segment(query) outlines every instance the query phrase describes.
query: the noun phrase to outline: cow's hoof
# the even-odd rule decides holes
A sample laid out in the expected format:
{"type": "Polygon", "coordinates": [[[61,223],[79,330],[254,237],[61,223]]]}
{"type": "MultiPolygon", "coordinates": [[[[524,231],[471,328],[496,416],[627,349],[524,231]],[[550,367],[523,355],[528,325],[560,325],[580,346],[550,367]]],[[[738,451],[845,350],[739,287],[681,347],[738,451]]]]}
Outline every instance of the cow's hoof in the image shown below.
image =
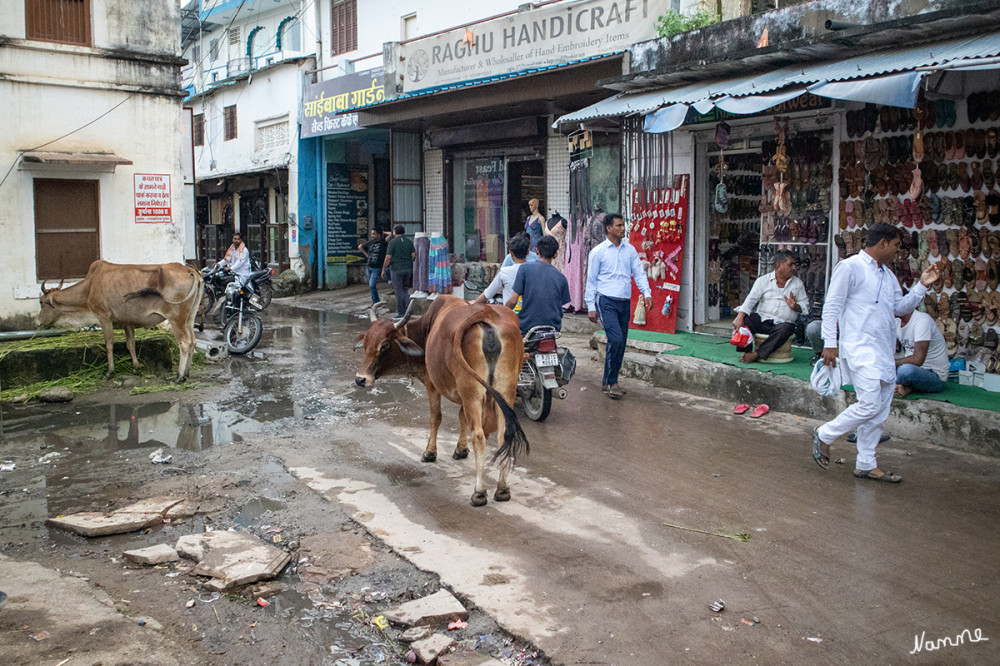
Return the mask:
{"type": "Polygon", "coordinates": [[[469,448],[462,448],[460,449],[456,449],[453,454],[453,459],[464,459],[468,457],[469,453],[469,448]]]}
{"type": "Polygon", "coordinates": [[[501,502],[505,502],[511,500],[511,494],[509,488],[497,488],[494,497],[495,501],[501,502]]]}
{"type": "Polygon", "coordinates": [[[187,377],[179,377],[176,379],[176,383],[183,383],[187,381],[187,377]]]}
{"type": "Polygon", "coordinates": [[[110,371],[106,373],[104,377],[105,380],[110,380],[113,376],[114,375],[113,371],[110,371]]]}
{"type": "Polygon", "coordinates": [[[472,494],[471,501],[471,505],[475,507],[483,506],[487,504],[487,497],[485,491],[481,492],[476,492],[472,494]]]}
{"type": "Polygon", "coordinates": [[[428,463],[436,461],[436,452],[427,452],[425,451],[421,458],[422,462],[428,463]]]}

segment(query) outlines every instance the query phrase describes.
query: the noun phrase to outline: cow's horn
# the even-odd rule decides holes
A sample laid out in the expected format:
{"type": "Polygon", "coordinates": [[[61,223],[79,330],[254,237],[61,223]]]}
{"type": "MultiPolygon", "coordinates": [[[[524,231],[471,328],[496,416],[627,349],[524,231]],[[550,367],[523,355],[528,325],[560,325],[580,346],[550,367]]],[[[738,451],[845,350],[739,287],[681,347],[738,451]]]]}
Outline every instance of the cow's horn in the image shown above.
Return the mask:
{"type": "Polygon", "coordinates": [[[55,289],[60,290],[64,287],[63,286],[65,279],[61,279],[59,284],[57,288],[55,289]]]}
{"type": "Polygon", "coordinates": [[[47,280],[43,280],[42,284],[41,285],[41,290],[42,294],[46,294],[49,292],[46,288],[46,284],[47,280]]]}
{"type": "Polygon", "coordinates": [[[375,323],[378,319],[377,315],[376,310],[378,304],[373,304],[370,309],[369,314],[369,318],[371,323],[375,323]]]}
{"type": "Polygon", "coordinates": [[[412,315],[412,311],[414,306],[415,301],[411,300],[403,316],[399,321],[395,323],[395,330],[399,330],[405,326],[408,322],[412,315]]]}

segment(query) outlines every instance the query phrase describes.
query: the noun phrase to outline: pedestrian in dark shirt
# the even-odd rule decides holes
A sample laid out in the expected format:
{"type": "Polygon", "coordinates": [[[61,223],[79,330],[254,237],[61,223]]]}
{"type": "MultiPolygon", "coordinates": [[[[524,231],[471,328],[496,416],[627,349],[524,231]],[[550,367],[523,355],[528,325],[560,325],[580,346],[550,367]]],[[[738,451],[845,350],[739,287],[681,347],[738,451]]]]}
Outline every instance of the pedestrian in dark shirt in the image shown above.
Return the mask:
{"type": "Polygon", "coordinates": [[[388,244],[382,270],[383,277],[385,277],[386,269],[391,269],[392,283],[395,292],[397,303],[397,313],[400,318],[404,315],[409,304],[409,294],[408,290],[411,282],[415,251],[413,241],[405,236],[405,229],[402,224],[397,224],[394,228],[395,235],[388,244]]]}
{"type": "Polygon", "coordinates": [[[359,248],[366,257],[366,270],[373,304],[377,304],[380,300],[377,286],[380,270],[383,264],[388,243],[382,237],[382,233],[377,229],[373,228],[370,233],[370,237],[367,242],[359,241],[359,248]]]}
{"type": "Polygon", "coordinates": [[[519,315],[521,334],[525,334],[533,327],[541,325],[551,325],[560,331],[563,315],[563,306],[570,302],[568,282],[565,276],[551,264],[559,248],[558,240],[551,236],[543,236],[538,242],[537,246],[539,261],[520,265],[513,286],[513,292],[504,305],[513,309],[517,303],[519,298],[523,297],[519,315]]]}

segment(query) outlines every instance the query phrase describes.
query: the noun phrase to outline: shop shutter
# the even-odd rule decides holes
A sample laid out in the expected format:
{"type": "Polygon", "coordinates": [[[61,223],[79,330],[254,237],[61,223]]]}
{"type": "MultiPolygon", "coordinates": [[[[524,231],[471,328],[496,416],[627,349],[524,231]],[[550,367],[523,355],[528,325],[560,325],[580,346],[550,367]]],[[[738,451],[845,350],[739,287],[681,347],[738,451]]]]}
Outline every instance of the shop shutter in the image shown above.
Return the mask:
{"type": "Polygon", "coordinates": [[[392,184],[392,224],[417,225],[422,226],[423,221],[422,210],[422,186],[421,182],[422,160],[421,137],[419,133],[393,130],[391,136],[392,184]]]}
{"type": "Polygon", "coordinates": [[[25,13],[26,37],[30,40],[36,40],[87,46],[91,46],[91,0],[25,0],[25,13]]]}
{"type": "Polygon", "coordinates": [[[36,264],[38,280],[73,279],[85,277],[92,262],[99,258],[99,182],[95,180],[47,179],[37,178],[33,180],[34,199],[36,264]],[[65,211],[73,211],[73,215],[68,216],[65,211]]]}

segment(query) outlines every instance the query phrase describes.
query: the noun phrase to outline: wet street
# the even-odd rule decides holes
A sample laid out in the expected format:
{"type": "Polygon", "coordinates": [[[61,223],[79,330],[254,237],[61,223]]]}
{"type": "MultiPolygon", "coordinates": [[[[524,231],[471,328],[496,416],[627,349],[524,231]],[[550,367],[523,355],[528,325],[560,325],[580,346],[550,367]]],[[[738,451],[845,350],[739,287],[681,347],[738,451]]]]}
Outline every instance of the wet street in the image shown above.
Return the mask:
{"type": "MultiPolygon", "coordinates": [[[[283,654],[296,663],[368,664],[396,657],[360,646],[368,640],[335,605],[321,606],[303,592],[294,572],[282,575],[289,588],[258,613],[260,643],[251,642],[247,613],[227,598],[184,612],[185,593],[158,572],[131,570],[147,582],[137,586],[107,573],[121,570],[120,552],[204,529],[244,529],[265,536],[280,525],[288,533],[342,535],[381,547],[378,574],[341,583],[338,594],[360,596],[379,612],[378,585],[415,590],[439,581],[492,623],[478,633],[522,637],[555,664],[902,663],[986,664],[1000,662],[1000,529],[1000,461],[948,450],[946,442],[890,441],[879,446],[879,465],[905,477],[899,487],[852,478],[853,446],[838,441],[832,457],[847,459],[824,472],[809,458],[812,421],[773,412],[758,420],[732,415],[730,405],[625,380],[626,399],[614,403],[600,392],[600,368],[583,338],[564,338],[579,358],[578,373],[543,424],[520,420],[532,447],[511,476],[511,502],[493,502],[497,471],[489,468],[488,506],[472,508],[473,459],[451,459],[457,436],[457,406],[445,403],[437,463],[419,462],[427,437],[428,408],[422,385],[403,378],[381,378],[373,388],[359,389],[352,382],[360,353],[351,350],[367,319],[273,307],[257,354],[209,367],[195,390],[131,396],[118,390],[63,405],[3,406],[1,456],[16,459],[16,470],[0,473],[0,557],[94,578],[113,601],[133,590],[150,603],[148,613],[166,627],[158,650],[182,663],[270,663],[283,654]],[[186,492],[204,499],[204,513],[180,525],[89,541],[44,526],[45,517],[117,506],[151,493],[186,492]],[[157,447],[174,455],[173,464],[153,467],[147,457],[157,447]],[[198,642],[180,641],[195,623],[198,642]],[[719,598],[726,603],[721,613],[708,609],[719,598]]],[[[0,651],[25,638],[12,636],[0,608],[0,651]]]]}

